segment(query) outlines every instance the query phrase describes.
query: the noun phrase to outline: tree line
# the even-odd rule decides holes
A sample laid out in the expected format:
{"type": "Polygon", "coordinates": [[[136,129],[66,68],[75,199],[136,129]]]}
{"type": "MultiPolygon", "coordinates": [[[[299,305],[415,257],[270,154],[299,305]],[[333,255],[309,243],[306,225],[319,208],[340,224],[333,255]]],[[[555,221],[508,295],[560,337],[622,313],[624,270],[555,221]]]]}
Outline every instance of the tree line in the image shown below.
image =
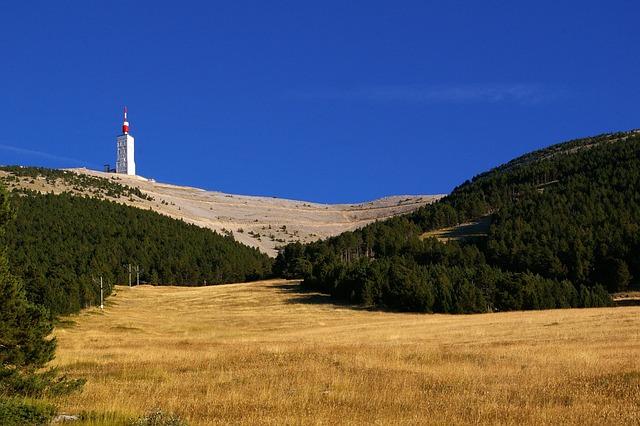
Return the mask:
{"type": "Polygon", "coordinates": [[[284,247],[275,261],[274,272],[282,276],[302,278],[305,287],[328,293],[339,299],[375,307],[426,312],[482,312],[500,310],[603,306],[611,304],[609,293],[640,286],[640,134],[628,132],[570,141],[528,154],[473,178],[454,189],[450,195],[411,214],[372,224],[361,229],[307,245],[294,243],[284,247]],[[485,237],[464,238],[446,243],[430,238],[420,237],[426,232],[482,218],[490,221],[485,237]]]}
{"type": "Polygon", "coordinates": [[[102,276],[105,283],[112,284],[128,282],[128,264],[139,265],[141,281],[157,285],[209,285],[260,279],[270,275],[272,260],[254,248],[240,244],[230,237],[152,212],[108,201],[65,193],[58,195],[22,191],[13,193],[12,202],[16,215],[7,225],[5,237],[11,270],[24,281],[26,293],[30,301],[47,307],[54,315],[75,312],[84,307],[99,303],[99,287],[94,284],[93,279],[102,276]]]}

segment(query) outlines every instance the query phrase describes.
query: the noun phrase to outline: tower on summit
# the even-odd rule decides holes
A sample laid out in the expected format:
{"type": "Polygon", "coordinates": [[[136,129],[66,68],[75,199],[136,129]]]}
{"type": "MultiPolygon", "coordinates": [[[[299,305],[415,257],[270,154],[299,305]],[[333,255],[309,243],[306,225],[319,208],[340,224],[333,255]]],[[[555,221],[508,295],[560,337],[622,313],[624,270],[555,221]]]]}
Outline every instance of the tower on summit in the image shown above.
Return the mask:
{"type": "Polygon", "coordinates": [[[127,116],[127,108],[125,105],[124,110],[124,117],[122,127],[122,134],[117,137],[117,150],[116,173],[131,175],[135,175],[136,173],[134,155],[134,138],[129,133],[129,124],[127,116]]]}

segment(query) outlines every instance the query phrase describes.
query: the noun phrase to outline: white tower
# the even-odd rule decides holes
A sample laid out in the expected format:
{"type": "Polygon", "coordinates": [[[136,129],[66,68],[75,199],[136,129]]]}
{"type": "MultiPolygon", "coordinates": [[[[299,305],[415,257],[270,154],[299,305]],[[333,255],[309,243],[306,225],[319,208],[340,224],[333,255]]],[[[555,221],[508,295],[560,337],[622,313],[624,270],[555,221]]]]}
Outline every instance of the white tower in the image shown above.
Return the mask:
{"type": "Polygon", "coordinates": [[[117,150],[116,173],[131,175],[135,175],[136,173],[134,157],[134,138],[129,133],[129,124],[127,118],[127,109],[125,105],[124,110],[124,119],[122,127],[122,134],[117,137],[117,150]]]}

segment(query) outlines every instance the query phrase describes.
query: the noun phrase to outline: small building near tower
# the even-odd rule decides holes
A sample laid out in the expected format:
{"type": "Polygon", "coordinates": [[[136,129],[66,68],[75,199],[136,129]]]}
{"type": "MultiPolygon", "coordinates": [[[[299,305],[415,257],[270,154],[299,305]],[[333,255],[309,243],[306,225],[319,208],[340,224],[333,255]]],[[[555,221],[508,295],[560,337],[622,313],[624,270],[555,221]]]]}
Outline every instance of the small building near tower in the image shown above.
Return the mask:
{"type": "Polygon", "coordinates": [[[117,149],[116,172],[120,174],[135,175],[136,173],[134,154],[134,138],[129,133],[129,125],[127,117],[127,109],[125,106],[124,111],[124,118],[122,126],[122,134],[117,137],[117,149]]]}

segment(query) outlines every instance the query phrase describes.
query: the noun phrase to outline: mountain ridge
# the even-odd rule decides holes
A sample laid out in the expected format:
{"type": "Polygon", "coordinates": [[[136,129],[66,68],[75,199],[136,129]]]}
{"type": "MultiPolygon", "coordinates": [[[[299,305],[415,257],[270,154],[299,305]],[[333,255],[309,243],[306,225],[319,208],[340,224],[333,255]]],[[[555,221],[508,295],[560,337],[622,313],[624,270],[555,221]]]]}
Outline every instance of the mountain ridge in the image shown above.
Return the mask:
{"type": "MultiPolygon", "coordinates": [[[[55,177],[48,178],[35,174],[17,177],[21,167],[13,167],[13,172],[7,168],[0,170],[0,176],[10,188],[34,190],[43,193],[54,193],[71,192],[76,194],[107,199],[131,206],[146,209],[233,237],[239,242],[258,249],[272,257],[276,255],[279,247],[292,242],[310,242],[329,237],[364,226],[375,221],[409,213],[442,197],[444,195],[393,195],[370,201],[347,204],[328,204],[257,195],[240,195],[156,181],[139,176],[132,176],[95,171],[84,168],[62,169],[62,172],[99,179],[129,188],[124,196],[113,191],[96,192],[96,188],[104,183],[93,180],[79,185],[72,176],[69,181],[55,177]]],[[[45,174],[47,169],[39,169],[45,174]]]]}

